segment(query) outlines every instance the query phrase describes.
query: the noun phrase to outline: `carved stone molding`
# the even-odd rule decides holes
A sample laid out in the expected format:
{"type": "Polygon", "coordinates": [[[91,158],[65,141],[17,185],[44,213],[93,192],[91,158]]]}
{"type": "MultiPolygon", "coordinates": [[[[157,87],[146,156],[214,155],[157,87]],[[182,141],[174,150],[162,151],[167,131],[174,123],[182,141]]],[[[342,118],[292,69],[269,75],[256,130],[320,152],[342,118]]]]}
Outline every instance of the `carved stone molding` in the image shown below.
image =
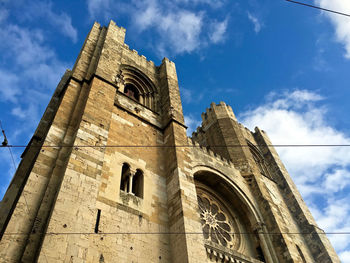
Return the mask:
{"type": "Polygon", "coordinates": [[[262,261],[243,255],[235,251],[233,251],[229,249],[220,247],[220,248],[215,244],[209,241],[205,241],[205,246],[207,255],[213,262],[230,263],[263,263],[262,261]]]}

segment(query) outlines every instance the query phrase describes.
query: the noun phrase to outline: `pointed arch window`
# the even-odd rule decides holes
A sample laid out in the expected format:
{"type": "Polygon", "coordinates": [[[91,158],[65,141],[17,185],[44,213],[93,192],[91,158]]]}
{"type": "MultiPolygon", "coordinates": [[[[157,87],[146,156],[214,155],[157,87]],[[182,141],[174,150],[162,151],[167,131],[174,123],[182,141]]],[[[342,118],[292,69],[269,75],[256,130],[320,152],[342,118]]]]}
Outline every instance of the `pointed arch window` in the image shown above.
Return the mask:
{"type": "Polygon", "coordinates": [[[273,179],[272,178],[268,169],[264,158],[262,154],[258,148],[249,141],[247,141],[251,154],[252,153],[254,160],[258,167],[261,174],[269,178],[269,179],[273,179]]]}

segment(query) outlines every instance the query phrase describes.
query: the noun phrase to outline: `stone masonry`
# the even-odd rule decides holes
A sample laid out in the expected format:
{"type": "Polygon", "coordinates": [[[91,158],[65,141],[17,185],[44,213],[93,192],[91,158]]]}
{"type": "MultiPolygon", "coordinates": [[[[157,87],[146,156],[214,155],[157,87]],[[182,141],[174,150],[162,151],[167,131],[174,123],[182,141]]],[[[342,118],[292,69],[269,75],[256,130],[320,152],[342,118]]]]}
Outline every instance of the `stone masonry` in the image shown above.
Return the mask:
{"type": "Polygon", "coordinates": [[[265,132],[257,128],[252,132],[238,122],[231,108],[223,102],[211,104],[202,117],[202,124],[189,139],[186,132],[175,65],[165,57],[159,67],[124,44],[125,29],[111,21],[107,28],[95,23],[87,37],[73,68],[64,74],[31,140],[22,155],[22,161],[0,205],[0,262],[117,262],[134,263],[151,262],[198,263],[209,262],[270,263],[287,262],[340,262],[325,234],[318,227],[265,132]]]}

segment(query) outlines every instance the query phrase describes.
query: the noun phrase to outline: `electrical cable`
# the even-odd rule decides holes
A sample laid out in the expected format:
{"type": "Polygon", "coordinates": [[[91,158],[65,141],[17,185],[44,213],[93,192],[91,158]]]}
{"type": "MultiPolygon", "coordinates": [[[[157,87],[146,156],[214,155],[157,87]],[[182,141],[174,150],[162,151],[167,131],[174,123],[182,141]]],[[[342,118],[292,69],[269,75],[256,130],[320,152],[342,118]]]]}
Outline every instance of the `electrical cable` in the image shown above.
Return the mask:
{"type": "MultiPolygon", "coordinates": [[[[192,235],[203,234],[203,232],[101,232],[97,233],[93,232],[53,232],[41,233],[37,232],[36,234],[55,235],[144,235],[175,235],[179,234],[183,235],[188,234],[192,235]]],[[[323,235],[350,235],[350,232],[231,232],[228,234],[237,235],[254,235],[258,233],[258,234],[269,235],[278,235],[282,234],[297,235],[316,235],[314,234],[323,235]]],[[[4,235],[27,235],[27,233],[4,233],[4,235]]]]}
{"type": "Polygon", "coordinates": [[[350,17],[350,14],[348,14],[344,13],[329,9],[324,8],[309,4],[305,3],[292,0],[285,0],[285,1],[301,5],[317,9],[333,13],[340,15],[341,15],[345,16],[350,17]]]}
{"type": "MultiPolygon", "coordinates": [[[[1,146],[3,147],[7,147],[9,150],[11,156],[13,167],[14,165],[14,170],[16,171],[17,169],[13,155],[11,148],[12,147],[9,147],[7,138],[5,132],[5,130],[3,129],[1,121],[0,122],[0,127],[2,131],[4,138],[4,140],[1,146]]],[[[23,191],[23,195],[22,195],[24,199],[26,208],[28,213],[28,216],[30,216],[30,211],[28,203],[25,196],[25,194],[23,191]]],[[[43,250],[43,254],[45,258],[45,261],[48,263],[48,261],[45,253],[43,250]]]]}
{"type": "Polygon", "coordinates": [[[4,131],[1,120],[0,121],[0,127],[2,131],[4,137],[4,141],[2,143],[1,147],[7,147],[8,147],[10,154],[11,155],[12,163],[14,167],[15,172],[17,169],[13,155],[11,148],[12,147],[9,147],[7,138],[5,133],[5,129],[4,131]]]}
{"type": "MultiPolygon", "coordinates": [[[[198,145],[192,144],[194,145],[32,145],[29,147],[50,148],[65,148],[69,147],[80,148],[134,148],[183,148],[187,147],[192,148],[223,148],[228,147],[226,148],[239,147],[249,147],[251,146],[246,144],[242,145],[239,144],[235,145],[212,145],[208,146],[198,145]]],[[[350,144],[268,144],[264,145],[260,144],[255,144],[252,146],[259,147],[276,147],[274,148],[281,147],[350,147],[350,144]]],[[[8,145],[0,147],[6,148],[4,147],[13,148],[25,148],[29,145],[8,145]]]]}

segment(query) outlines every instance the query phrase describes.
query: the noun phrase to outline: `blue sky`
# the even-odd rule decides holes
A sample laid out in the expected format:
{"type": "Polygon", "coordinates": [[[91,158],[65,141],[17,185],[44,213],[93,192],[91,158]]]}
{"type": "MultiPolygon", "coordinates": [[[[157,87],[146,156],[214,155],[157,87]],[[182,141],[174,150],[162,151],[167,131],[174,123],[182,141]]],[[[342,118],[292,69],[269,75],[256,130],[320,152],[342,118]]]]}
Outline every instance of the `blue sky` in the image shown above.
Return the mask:
{"type": "MultiPolygon", "coordinates": [[[[232,107],[240,121],[252,130],[256,125],[267,131],[274,144],[350,144],[350,104],[348,100],[350,96],[350,18],[292,4],[282,0],[236,0],[176,0],[172,1],[148,0],[114,1],[110,0],[63,1],[50,1],[0,0],[0,118],[11,145],[24,145],[28,143],[59,80],[66,68],[72,68],[84,40],[94,21],[107,25],[110,19],[127,29],[126,44],[159,65],[164,55],[176,63],[185,117],[190,132],[200,124],[200,115],[211,102],[224,101],[232,107]]],[[[350,232],[350,148],[277,148],[279,153],[321,228],[328,232],[350,232]]],[[[4,194],[14,172],[8,149],[0,148],[0,198],[4,194]]],[[[344,262],[350,262],[350,235],[329,235],[330,240],[344,262]]],[[[346,0],[304,0],[308,3],[350,14],[350,2],[346,0]]],[[[16,164],[18,164],[23,149],[13,149],[16,164]]]]}

